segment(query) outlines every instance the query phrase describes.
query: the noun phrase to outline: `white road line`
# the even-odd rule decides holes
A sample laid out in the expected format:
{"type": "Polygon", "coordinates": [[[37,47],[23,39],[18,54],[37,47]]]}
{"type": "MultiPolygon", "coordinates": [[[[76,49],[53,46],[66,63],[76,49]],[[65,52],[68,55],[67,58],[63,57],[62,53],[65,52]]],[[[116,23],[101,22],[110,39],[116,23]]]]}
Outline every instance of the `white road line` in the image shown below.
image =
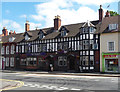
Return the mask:
{"type": "Polygon", "coordinates": [[[67,90],[69,88],[65,87],[60,87],[57,89],[62,90],[67,90]]]}
{"type": "Polygon", "coordinates": [[[47,85],[43,85],[37,88],[45,88],[49,89],[49,86],[47,85]]]}
{"type": "MultiPolygon", "coordinates": [[[[59,87],[55,86],[43,85],[36,84],[32,84],[28,83],[30,84],[25,84],[24,86],[34,87],[39,88],[44,88],[56,90],[67,90],[70,88],[64,87],[59,87]]],[[[72,88],[69,90],[82,90],[77,88],[76,88],[72,88]]]]}
{"type": "Polygon", "coordinates": [[[59,88],[56,86],[50,86],[49,89],[53,89],[57,90],[59,88]]]}
{"type": "Polygon", "coordinates": [[[25,86],[29,86],[27,85],[22,85],[25,86]]]}
{"type": "Polygon", "coordinates": [[[73,88],[70,90],[80,90],[82,89],[73,88]]]}

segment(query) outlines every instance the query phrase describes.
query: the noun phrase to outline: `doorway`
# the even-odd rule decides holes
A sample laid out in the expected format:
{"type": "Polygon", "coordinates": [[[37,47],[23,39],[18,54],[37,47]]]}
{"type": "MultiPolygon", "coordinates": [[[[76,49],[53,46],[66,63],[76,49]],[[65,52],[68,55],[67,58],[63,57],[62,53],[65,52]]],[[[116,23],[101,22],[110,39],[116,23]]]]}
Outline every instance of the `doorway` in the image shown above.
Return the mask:
{"type": "Polygon", "coordinates": [[[69,57],[68,55],[69,65],[69,70],[75,70],[75,56],[74,55],[70,55],[69,57]]]}

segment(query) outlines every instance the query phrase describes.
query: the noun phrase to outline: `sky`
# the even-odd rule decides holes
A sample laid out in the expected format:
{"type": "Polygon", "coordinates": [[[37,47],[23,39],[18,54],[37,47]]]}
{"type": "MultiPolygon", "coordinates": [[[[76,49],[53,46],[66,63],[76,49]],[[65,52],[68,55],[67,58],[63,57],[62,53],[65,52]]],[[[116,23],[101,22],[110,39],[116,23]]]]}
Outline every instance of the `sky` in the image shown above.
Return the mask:
{"type": "Polygon", "coordinates": [[[49,27],[53,27],[54,20],[53,22],[53,20],[56,15],[59,15],[61,18],[62,25],[74,24],[75,23],[86,22],[87,20],[91,21],[94,20],[98,20],[98,10],[100,5],[102,5],[104,11],[104,15],[107,10],[110,10],[118,12],[118,1],[120,1],[120,0],[17,0],[19,1],[11,0],[2,0],[2,2],[0,2],[0,15],[2,15],[0,19],[0,35],[2,32],[2,28],[5,27],[9,30],[15,30],[17,34],[18,33],[25,32],[25,24],[26,20],[28,20],[30,24],[30,29],[32,30],[36,29],[37,26],[39,29],[49,27]],[[108,9],[107,6],[110,5],[110,6],[108,9]]]}

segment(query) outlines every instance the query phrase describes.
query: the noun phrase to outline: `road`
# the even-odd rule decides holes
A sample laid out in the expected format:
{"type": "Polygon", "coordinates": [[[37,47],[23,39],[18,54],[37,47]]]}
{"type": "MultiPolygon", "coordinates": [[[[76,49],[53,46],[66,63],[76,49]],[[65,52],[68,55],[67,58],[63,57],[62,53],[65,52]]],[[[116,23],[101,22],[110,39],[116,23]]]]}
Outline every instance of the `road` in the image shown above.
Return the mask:
{"type": "MultiPolygon", "coordinates": [[[[11,90],[12,91],[7,91],[10,92],[21,92],[22,89],[22,92],[28,92],[26,91],[33,92],[42,92],[42,90],[46,90],[47,92],[47,90],[53,92],[53,90],[55,90],[54,92],[60,92],[64,90],[67,90],[68,92],[72,91],[87,92],[116,92],[118,92],[113,90],[118,90],[118,83],[119,85],[118,78],[116,77],[109,77],[93,76],[82,76],[66,75],[61,75],[45,74],[33,74],[31,73],[27,74],[23,72],[24,73],[19,73],[20,72],[16,73],[2,73],[2,78],[5,79],[20,81],[24,82],[24,85],[21,87],[16,88],[11,90]],[[111,91],[106,91],[108,90],[110,90],[111,91]],[[103,91],[104,89],[105,91],[103,91]],[[98,90],[100,91],[97,91],[98,90]]],[[[7,92],[6,90],[5,92],[7,92]]]]}

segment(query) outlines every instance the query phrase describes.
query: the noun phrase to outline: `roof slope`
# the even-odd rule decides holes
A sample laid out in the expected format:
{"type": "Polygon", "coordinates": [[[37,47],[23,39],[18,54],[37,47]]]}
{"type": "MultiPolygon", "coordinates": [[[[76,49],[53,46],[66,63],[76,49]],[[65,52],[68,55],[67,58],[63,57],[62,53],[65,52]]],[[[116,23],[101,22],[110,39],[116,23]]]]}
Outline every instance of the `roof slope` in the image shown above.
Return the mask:
{"type": "MultiPolygon", "coordinates": [[[[4,43],[9,42],[9,38],[11,37],[15,37],[15,40],[12,42],[20,42],[24,40],[25,39],[25,35],[23,34],[27,33],[30,37],[31,38],[27,41],[32,41],[37,39],[39,35],[38,34],[41,29],[44,33],[48,34],[43,38],[40,40],[51,39],[57,38],[60,34],[59,30],[57,31],[55,31],[53,27],[49,27],[51,28],[46,28],[34,30],[32,30],[22,33],[17,34],[13,34],[6,36],[2,37],[2,40],[4,43]]],[[[85,22],[81,23],[77,23],[77,24],[64,25],[60,27],[64,27],[63,26],[70,32],[67,33],[69,34],[63,37],[72,37],[76,36],[79,32],[80,31],[79,28],[81,28],[85,22]]],[[[97,25],[99,21],[97,20],[95,21],[91,21],[92,24],[96,26],[97,25]]]]}
{"type": "MultiPolygon", "coordinates": [[[[116,16],[106,17],[102,20],[102,22],[97,25],[95,26],[97,26],[97,30],[96,33],[101,33],[112,32],[114,31],[110,31],[106,30],[108,28],[109,24],[119,24],[118,21],[120,19],[120,15],[116,16]]],[[[118,31],[118,30],[117,29],[117,31],[118,31]]]]}

